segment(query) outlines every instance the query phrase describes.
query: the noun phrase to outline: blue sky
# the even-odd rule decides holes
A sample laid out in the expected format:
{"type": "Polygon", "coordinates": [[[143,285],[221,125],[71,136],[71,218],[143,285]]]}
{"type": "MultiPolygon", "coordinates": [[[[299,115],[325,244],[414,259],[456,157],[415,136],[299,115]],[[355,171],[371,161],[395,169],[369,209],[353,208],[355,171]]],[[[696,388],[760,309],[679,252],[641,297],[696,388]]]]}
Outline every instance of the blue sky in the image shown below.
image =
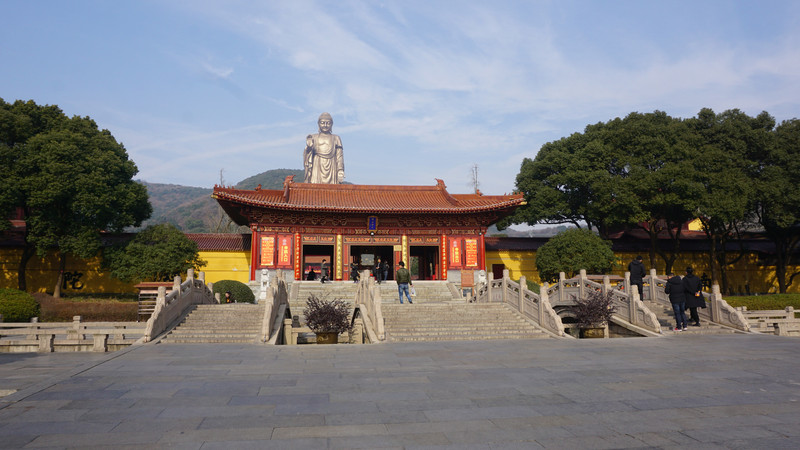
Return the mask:
{"type": "Polygon", "coordinates": [[[754,116],[765,109],[780,121],[800,116],[800,2],[786,1],[416,1],[161,1],[4,0],[0,2],[0,97],[9,102],[18,99],[58,105],[69,115],[90,116],[122,142],[141,171],[137,178],[152,182],[211,187],[223,177],[227,185],[272,168],[301,168],[305,135],[316,131],[319,113],[330,112],[344,145],[346,180],[355,184],[432,185],[441,177],[453,193],[471,192],[471,167],[477,163],[480,188],[486,195],[511,192],[523,157],[533,158],[543,144],[580,131],[588,124],[660,109],[675,117],[693,117],[704,106],[719,112],[736,107],[754,116]]]}

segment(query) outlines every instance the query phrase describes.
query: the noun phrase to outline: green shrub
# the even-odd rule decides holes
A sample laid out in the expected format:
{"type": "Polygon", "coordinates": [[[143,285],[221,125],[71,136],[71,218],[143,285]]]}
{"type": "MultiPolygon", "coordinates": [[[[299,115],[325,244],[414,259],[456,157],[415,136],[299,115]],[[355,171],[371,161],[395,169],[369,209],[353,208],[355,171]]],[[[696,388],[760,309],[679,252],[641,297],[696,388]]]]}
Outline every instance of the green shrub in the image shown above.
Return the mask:
{"type": "Polygon", "coordinates": [[[800,294],[765,294],[767,295],[744,296],[727,296],[723,297],[726,302],[733,307],[746,306],[748,310],[782,310],[789,306],[794,307],[796,311],[800,311],[800,294]]]}
{"type": "Polygon", "coordinates": [[[573,228],[559,233],[551,238],[536,251],[536,264],[541,280],[554,283],[559,277],[559,272],[564,272],[568,278],[574,277],[582,269],[586,269],[588,274],[607,274],[613,269],[616,263],[616,257],[611,248],[611,242],[603,239],[590,230],[578,228],[573,228]]]}
{"type": "Polygon", "coordinates": [[[526,278],[526,286],[528,290],[538,294],[540,293],[540,285],[537,283],[526,278]]]}
{"type": "Polygon", "coordinates": [[[213,284],[213,290],[214,294],[219,293],[220,295],[221,302],[225,303],[225,292],[230,291],[234,300],[239,303],[255,303],[255,297],[251,289],[245,284],[241,282],[233,280],[221,280],[213,284]]]}
{"type": "Polygon", "coordinates": [[[31,295],[22,291],[14,289],[0,289],[0,314],[2,314],[3,322],[29,322],[31,318],[38,317],[40,309],[39,305],[31,295]]]}

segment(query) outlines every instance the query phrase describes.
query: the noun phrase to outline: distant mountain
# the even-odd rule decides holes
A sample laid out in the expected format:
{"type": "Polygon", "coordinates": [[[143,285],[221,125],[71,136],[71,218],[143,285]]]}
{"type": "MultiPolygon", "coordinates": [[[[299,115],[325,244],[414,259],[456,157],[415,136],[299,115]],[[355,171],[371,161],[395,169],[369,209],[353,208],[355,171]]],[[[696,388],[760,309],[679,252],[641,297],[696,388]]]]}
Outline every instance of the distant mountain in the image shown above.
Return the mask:
{"type": "MultiPolygon", "coordinates": [[[[228,217],[215,200],[211,198],[212,189],[169,184],[152,183],[141,181],[147,188],[153,210],[152,217],[142,224],[142,228],[152,224],[171,223],[183,231],[189,233],[201,233],[224,232],[236,233],[249,232],[248,227],[240,227],[230,221],[228,217]]],[[[295,175],[295,180],[301,181],[303,174],[303,170],[284,169],[274,169],[249,177],[234,186],[238,189],[253,189],[259,184],[265,189],[282,189],[285,178],[289,175],[295,175]]]]}
{"type": "Polygon", "coordinates": [[[294,182],[303,182],[304,170],[286,169],[274,169],[247,178],[239,182],[235,187],[241,189],[255,189],[260,183],[263,189],[283,189],[283,184],[286,177],[290,175],[295,175],[294,182]]]}

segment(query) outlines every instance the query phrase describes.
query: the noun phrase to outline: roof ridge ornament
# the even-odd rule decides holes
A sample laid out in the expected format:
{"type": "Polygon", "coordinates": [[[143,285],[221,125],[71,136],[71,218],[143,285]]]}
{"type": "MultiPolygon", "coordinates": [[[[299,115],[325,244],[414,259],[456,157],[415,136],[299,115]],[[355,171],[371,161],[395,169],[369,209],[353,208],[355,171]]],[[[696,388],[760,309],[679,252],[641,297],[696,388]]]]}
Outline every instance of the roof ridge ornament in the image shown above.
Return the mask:
{"type": "Polygon", "coordinates": [[[289,197],[289,193],[290,187],[293,183],[293,181],[294,175],[287,175],[285,179],[283,185],[284,190],[283,194],[284,200],[288,202],[289,197]]]}

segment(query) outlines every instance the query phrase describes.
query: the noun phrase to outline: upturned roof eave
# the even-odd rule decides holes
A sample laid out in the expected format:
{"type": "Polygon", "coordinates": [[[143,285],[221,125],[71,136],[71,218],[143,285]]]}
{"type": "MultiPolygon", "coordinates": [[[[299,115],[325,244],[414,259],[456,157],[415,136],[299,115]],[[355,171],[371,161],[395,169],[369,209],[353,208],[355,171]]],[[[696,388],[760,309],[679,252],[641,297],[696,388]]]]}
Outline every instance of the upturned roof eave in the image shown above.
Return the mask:
{"type": "Polygon", "coordinates": [[[510,208],[520,206],[522,202],[521,198],[490,205],[470,207],[430,208],[421,207],[413,208],[359,207],[318,206],[261,202],[250,200],[252,199],[214,195],[213,197],[219,201],[224,201],[241,204],[253,207],[286,211],[318,212],[339,213],[396,213],[400,214],[404,213],[425,214],[453,214],[476,213],[496,211],[510,208]]]}

